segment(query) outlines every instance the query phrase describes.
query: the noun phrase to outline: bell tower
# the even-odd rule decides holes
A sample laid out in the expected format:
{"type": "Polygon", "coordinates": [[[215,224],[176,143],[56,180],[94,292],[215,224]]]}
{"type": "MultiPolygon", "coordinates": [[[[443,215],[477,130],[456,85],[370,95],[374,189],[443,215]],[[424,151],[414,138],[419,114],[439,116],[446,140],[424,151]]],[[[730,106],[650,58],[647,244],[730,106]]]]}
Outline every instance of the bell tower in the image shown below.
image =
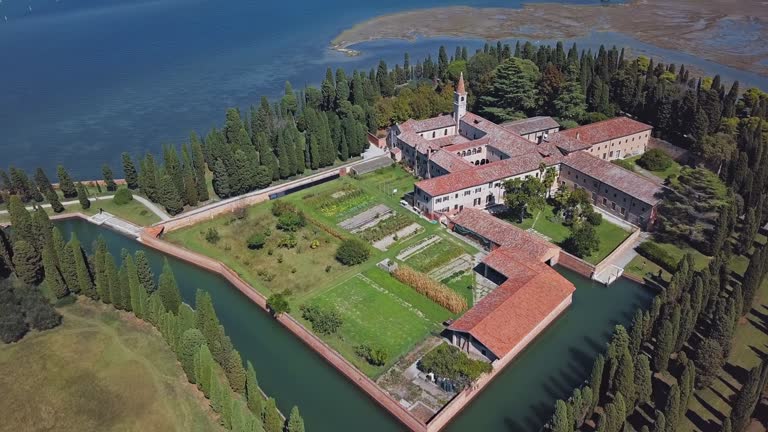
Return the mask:
{"type": "Polygon", "coordinates": [[[454,121],[458,129],[460,122],[461,118],[466,114],[467,98],[467,93],[465,89],[465,85],[463,77],[463,73],[461,73],[459,80],[454,93],[453,109],[453,113],[454,121]]]}

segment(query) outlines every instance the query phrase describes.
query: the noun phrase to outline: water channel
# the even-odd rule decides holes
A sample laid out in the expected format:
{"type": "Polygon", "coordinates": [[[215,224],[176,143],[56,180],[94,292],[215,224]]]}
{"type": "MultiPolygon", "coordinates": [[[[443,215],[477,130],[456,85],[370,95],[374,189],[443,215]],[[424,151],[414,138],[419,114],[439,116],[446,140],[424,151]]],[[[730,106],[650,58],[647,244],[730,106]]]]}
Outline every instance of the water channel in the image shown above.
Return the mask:
{"type": "MultiPolygon", "coordinates": [[[[447,427],[447,431],[485,431],[536,432],[551,413],[555,399],[567,396],[588,374],[595,354],[602,349],[615,324],[627,324],[636,308],[649,303],[653,293],[637,284],[621,278],[607,289],[565,269],[557,268],[559,272],[574,283],[577,288],[572,306],[524,352],[463,412],[447,427]]],[[[318,432],[338,432],[343,431],[390,432],[405,429],[362,392],[227,282],[218,276],[176,259],[169,257],[184,300],[192,305],[196,288],[210,292],[219,317],[243,358],[253,362],[260,383],[265,392],[276,399],[281,410],[287,413],[294,404],[299,406],[309,431],[318,432]]],[[[104,237],[113,255],[119,259],[122,248],[132,252],[144,248],[156,275],[160,274],[164,255],[112,231],[78,219],[56,222],[67,239],[74,231],[88,252],[99,234],[104,237]]]]}

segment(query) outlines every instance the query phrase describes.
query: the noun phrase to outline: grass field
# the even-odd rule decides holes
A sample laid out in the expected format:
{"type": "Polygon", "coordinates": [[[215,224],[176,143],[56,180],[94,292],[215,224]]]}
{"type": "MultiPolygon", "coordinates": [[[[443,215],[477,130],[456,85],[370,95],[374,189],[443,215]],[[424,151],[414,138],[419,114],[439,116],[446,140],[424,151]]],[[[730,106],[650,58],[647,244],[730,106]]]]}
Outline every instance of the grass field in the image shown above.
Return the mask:
{"type": "Polygon", "coordinates": [[[641,167],[637,164],[637,160],[643,155],[640,155],[629,158],[623,160],[627,165],[633,167],[634,171],[640,173],[640,174],[649,173],[665,181],[670,176],[679,174],[682,168],[682,166],[677,162],[673,160],[671,166],[664,170],[653,171],[645,169],[641,167]]]}
{"type": "MultiPolygon", "coordinates": [[[[524,219],[521,224],[514,220],[509,221],[522,229],[528,230],[532,228],[541,234],[549,238],[553,243],[560,244],[569,237],[571,232],[570,228],[555,219],[554,214],[554,209],[551,205],[547,204],[543,211],[524,219]]],[[[603,260],[607,256],[631,234],[619,226],[615,225],[604,219],[602,223],[594,228],[600,241],[599,248],[596,252],[589,256],[583,259],[589,263],[596,264],[603,260]]]]}
{"type": "Polygon", "coordinates": [[[159,334],[146,323],[122,320],[117,312],[105,306],[90,303],[66,306],[59,309],[64,317],[62,325],[46,332],[29,334],[21,342],[10,345],[0,345],[0,386],[3,390],[0,404],[3,420],[0,424],[0,431],[182,431],[217,431],[222,430],[209,415],[203,398],[194,385],[188,383],[175,357],[159,334]]]}
{"type": "Polygon", "coordinates": [[[408,265],[419,271],[427,273],[442,266],[447,264],[464,253],[464,249],[455,243],[450,239],[445,239],[432,244],[423,250],[417,253],[412,255],[405,260],[408,265]]]}
{"type": "MultiPolygon", "coordinates": [[[[640,277],[648,277],[651,275],[658,276],[660,269],[663,280],[670,281],[671,274],[652,261],[644,257],[638,255],[629,263],[625,269],[627,272],[640,277]]],[[[666,243],[655,241],[660,247],[668,252],[673,258],[679,262],[687,253],[691,253],[694,258],[695,269],[700,270],[707,266],[711,258],[691,247],[686,245],[681,246],[670,243],[666,243]]],[[[733,269],[742,267],[746,270],[746,265],[744,262],[747,258],[739,256],[734,256],[733,259],[737,266],[733,269]]]]}
{"type": "Polygon", "coordinates": [[[473,291],[472,289],[475,284],[475,277],[474,270],[469,270],[465,271],[458,275],[453,275],[440,281],[466,299],[467,305],[471,308],[474,303],[473,291]]]}
{"type": "MultiPolygon", "coordinates": [[[[112,199],[92,202],[91,207],[82,212],[89,215],[93,215],[98,213],[100,208],[107,212],[140,226],[148,226],[160,221],[158,216],[137,200],[133,200],[126,204],[122,205],[116,205],[112,199]]],[[[75,206],[79,209],[79,203],[75,206]]]]}
{"type": "Polygon", "coordinates": [[[384,271],[377,269],[371,269],[362,274],[357,275],[331,288],[313,299],[312,303],[336,310],[343,318],[344,323],[338,333],[324,339],[370,377],[374,377],[384,371],[402,355],[431,332],[440,330],[442,321],[452,317],[451,313],[396,280],[384,271]],[[363,343],[385,349],[389,356],[386,365],[379,367],[372,366],[354,354],[354,347],[363,343]]]}

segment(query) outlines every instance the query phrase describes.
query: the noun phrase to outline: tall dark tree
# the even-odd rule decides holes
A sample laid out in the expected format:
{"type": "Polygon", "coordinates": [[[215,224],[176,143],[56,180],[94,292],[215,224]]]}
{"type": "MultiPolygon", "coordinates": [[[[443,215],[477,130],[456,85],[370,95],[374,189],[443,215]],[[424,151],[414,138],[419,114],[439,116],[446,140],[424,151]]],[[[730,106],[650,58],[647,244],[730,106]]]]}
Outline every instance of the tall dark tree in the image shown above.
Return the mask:
{"type": "Polygon", "coordinates": [[[113,192],[117,190],[117,186],[114,180],[114,175],[112,169],[105,163],[102,167],[102,173],[105,184],[107,191],[113,192]]]}
{"type": "Polygon", "coordinates": [[[157,286],[155,282],[155,277],[146,255],[145,252],[140,250],[135,253],[135,260],[138,277],[140,283],[149,294],[156,292],[157,286]]]}
{"type": "Polygon", "coordinates": [[[16,275],[25,283],[32,285],[37,285],[42,279],[43,273],[41,253],[36,250],[32,244],[25,240],[21,239],[13,242],[13,263],[16,275]]]}
{"type": "Polygon", "coordinates": [[[73,198],[79,195],[75,185],[66,169],[60,164],[57,168],[57,174],[59,181],[59,189],[62,191],[64,198],[73,198]]]}
{"type": "Polygon", "coordinates": [[[159,294],[163,304],[168,311],[178,314],[179,308],[182,302],[181,295],[172,270],[167,259],[166,259],[163,266],[163,270],[160,276],[158,286],[158,294],[159,294]]]}
{"type": "Polygon", "coordinates": [[[132,190],[137,190],[139,187],[139,179],[137,170],[135,166],[132,158],[129,154],[124,152],[121,156],[123,171],[127,187],[132,190]]]}
{"type": "Polygon", "coordinates": [[[91,203],[88,196],[88,193],[85,186],[80,182],[78,182],[76,187],[78,200],[80,203],[82,210],[86,210],[90,208],[91,203]]]}

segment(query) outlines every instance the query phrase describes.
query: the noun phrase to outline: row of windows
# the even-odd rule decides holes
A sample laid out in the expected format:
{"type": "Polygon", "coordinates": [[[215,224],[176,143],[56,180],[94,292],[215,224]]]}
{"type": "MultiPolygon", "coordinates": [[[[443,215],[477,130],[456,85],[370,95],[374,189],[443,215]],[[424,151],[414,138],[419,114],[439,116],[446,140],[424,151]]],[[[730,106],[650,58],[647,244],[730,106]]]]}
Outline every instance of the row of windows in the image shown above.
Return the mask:
{"type": "Polygon", "coordinates": [[[470,150],[460,151],[462,152],[456,152],[457,155],[463,157],[472,155],[480,153],[482,153],[482,148],[478,147],[479,148],[474,148],[470,150]]]}

